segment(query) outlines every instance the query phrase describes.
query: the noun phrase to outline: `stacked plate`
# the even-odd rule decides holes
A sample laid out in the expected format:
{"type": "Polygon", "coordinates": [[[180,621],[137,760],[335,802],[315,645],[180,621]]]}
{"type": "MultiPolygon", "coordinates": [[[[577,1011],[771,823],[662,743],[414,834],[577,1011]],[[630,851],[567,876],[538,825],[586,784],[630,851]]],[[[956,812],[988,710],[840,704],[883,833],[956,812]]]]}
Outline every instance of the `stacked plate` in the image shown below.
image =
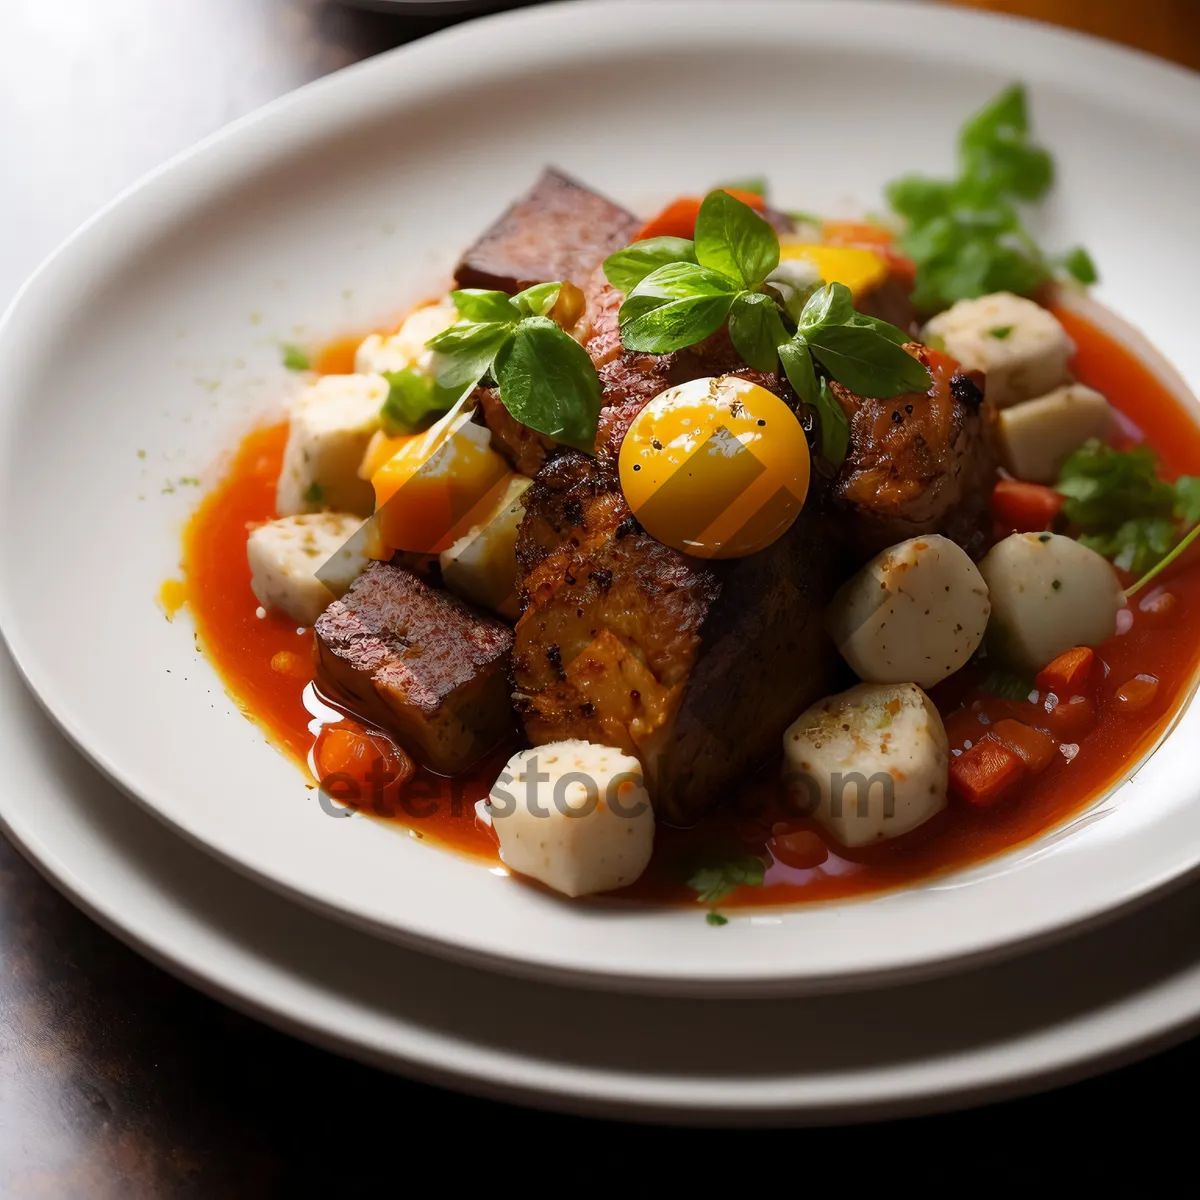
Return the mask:
{"type": "Polygon", "coordinates": [[[1071,34],[927,6],[743,3],[637,5],[635,37],[629,5],[584,2],[523,11],[454,29],[311,86],[237,124],[159,171],[83,228],[27,285],[0,331],[0,621],[13,658],[49,721],[5,662],[0,697],[11,746],[0,814],[10,835],[79,904],[146,953],[203,987],[294,1032],[386,1066],[473,1090],[592,1111],[691,1120],[835,1120],[959,1103],[1076,1074],[1183,1033],[1200,1014],[1196,891],[1161,894],[1200,864],[1200,789],[1186,767],[1200,712],[1192,706],[1153,756],[1103,802],[1051,836],[970,870],[868,901],[753,912],[715,930],[688,912],[567,905],[363,818],[334,819],[224,692],[181,615],[168,623],[154,599],[178,560],[180,526],[196,496],[182,482],[212,476],[223,450],[279,404],[278,340],[367,326],[442,287],[456,252],[548,161],[645,210],[670,193],[768,169],[778,195],[819,212],[862,211],[900,169],[941,170],[959,118],[1018,74],[1029,84],[1043,139],[1058,150],[1061,179],[1049,240],[1087,244],[1106,272],[1100,298],[1146,330],[1187,379],[1200,380],[1180,256],[1195,238],[1189,174],[1200,146],[1200,81],[1185,72],[1071,34]]]}

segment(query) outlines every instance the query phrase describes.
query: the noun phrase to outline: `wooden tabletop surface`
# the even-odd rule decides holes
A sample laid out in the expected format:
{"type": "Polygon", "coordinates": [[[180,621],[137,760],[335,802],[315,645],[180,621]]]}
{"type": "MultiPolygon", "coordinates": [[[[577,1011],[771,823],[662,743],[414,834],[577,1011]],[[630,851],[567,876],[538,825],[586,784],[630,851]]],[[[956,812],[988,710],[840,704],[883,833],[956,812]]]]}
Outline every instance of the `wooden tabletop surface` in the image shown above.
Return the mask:
{"type": "MultiPolygon", "coordinates": [[[[960,1114],[884,1126],[784,1133],[705,1134],[601,1124],[471,1100],[351,1064],[235,1014],[150,965],[75,910],[0,837],[0,1196],[14,1198],[357,1196],[409,1186],[414,1165],[456,1184],[476,1161],[495,1179],[570,1183],[611,1163],[630,1184],[644,1177],[643,1161],[659,1162],[678,1186],[719,1157],[751,1189],[767,1169],[806,1188],[820,1166],[834,1166],[851,1182],[876,1168],[909,1185],[967,1184],[971,1162],[991,1178],[1042,1179],[1056,1159],[1075,1177],[1112,1177],[1127,1153],[1156,1163],[1191,1145],[1189,1096],[1200,1071],[1200,1040],[1133,1067],[1039,1097],[960,1114]],[[547,1175],[544,1157],[550,1145],[574,1157],[575,1175],[547,1175]]],[[[435,21],[348,10],[322,0],[6,0],[0,7],[0,138],[6,171],[0,201],[0,307],[54,242],[139,173],[234,117],[309,79],[438,27],[435,21]]],[[[1200,67],[1200,3],[1191,0],[961,0],[981,7],[1058,20],[1200,67]]]]}

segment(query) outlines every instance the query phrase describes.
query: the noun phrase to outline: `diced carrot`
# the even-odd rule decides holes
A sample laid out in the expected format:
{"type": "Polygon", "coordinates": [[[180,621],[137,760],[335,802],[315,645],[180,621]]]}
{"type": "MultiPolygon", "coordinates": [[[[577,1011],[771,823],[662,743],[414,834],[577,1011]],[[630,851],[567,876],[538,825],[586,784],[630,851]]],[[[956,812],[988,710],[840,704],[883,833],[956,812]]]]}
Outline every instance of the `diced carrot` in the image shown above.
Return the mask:
{"type": "Polygon", "coordinates": [[[1051,692],[1045,699],[1043,706],[1046,713],[1046,724],[1051,735],[1063,743],[1077,743],[1095,728],[1098,718],[1096,702],[1091,696],[1073,695],[1065,699],[1051,692]]]}
{"type": "Polygon", "coordinates": [[[986,737],[950,762],[949,779],[951,790],[963,800],[976,807],[991,807],[1025,775],[1025,766],[1020,756],[998,741],[986,737]]]}
{"type": "Polygon", "coordinates": [[[1097,660],[1094,650],[1089,647],[1079,646],[1065,651],[1039,672],[1036,678],[1037,689],[1045,693],[1054,693],[1061,699],[1090,694],[1097,674],[1097,660]]]}
{"type": "Polygon", "coordinates": [[[992,516],[1001,527],[1019,532],[1039,532],[1049,528],[1065,502],[1065,497],[1049,487],[1012,479],[1001,479],[994,487],[991,500],[992,516]]]}
{"type": "Polygon", "coordinates": [[[770,848],[774,857],[786,865],[799,869],[812,869],[822,864],[828,857],[828,847],[818,834],[810,830],[792,828],[785,823],[777,822],[773,828],[770,848]]]}
{"type": "Polygon", "coordinates": [[[1139,674],[1119,687],[1115,694],[1115,699],[1121,711],[1131,713],[1143,711],[1153,703],[1157,695],[1159,682],[1153,675],[1139,674]]]}
{"type": "MultiPolygon", "coordinates": [[[[670,204],[643,226],[631,240],[636,241],[663,236],[670,236],[691,240],[694,236],[696,221],[702,201],[702,197],[681,197],[670,204]]],[[[723,190],[735,198],[761,212],[765,206],[764,198],[754,193],[731,188],[723,190]]]]}
{"type": "Polygon", "coordinates": [[[1005,718],[992,725],[989,736],[1017,754],[1028,769],[1035,774],[1045,770],[1054,760],[1057,750],[1057,744],[1044,733],[1014,719],[1005,718]]]}

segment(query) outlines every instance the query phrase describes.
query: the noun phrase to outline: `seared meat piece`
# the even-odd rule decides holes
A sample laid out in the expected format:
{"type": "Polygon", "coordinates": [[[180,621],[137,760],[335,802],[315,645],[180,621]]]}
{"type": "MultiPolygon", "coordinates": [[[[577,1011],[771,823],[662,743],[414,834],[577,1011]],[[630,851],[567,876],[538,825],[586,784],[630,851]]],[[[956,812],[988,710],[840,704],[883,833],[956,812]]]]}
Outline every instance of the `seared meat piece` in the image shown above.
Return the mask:
{"type": "Polygon", "coordinates": [[[596,267],[611,252],[627,244],[641,223],[632,214],[551,167],[545,170],[531,191],[514,205],[468,250],[454,273],[459,288],[482,288],[514,293],[534,284],[551,281],[567,281],[583,287],[596,267]]]}
{"type": "Polygon", "coordinates": [[[920,328],[920,320],[911,299],[911,284],[893,273],[880,285],[862,297],[856,304],[859,311],[886,321],[910,335],[916,335],[920,328]]]}
{"type": "Polygon", "coordinates": [[[985,549],[990,524],[987,507],[997,463],[993,442],[994,411],[984,398],[979,377],[961,373],[951,358],[912,343],[909,348],[933,371],[934,385],[928,394],[903,395],[889,399],[862,399],[835,383],[833,389],[851,421],[850,451],[834,485],[834,497],[847,514],[851,539],[864,557],[895,543],[920,534],[943,533],[976,557],[985,549]]]}
{"type": "Polygon", "coordinates": [[[505,624],[470,607],[449,593],[429,587],[411,572],[389,563],[374,563],[361,575],[342,599],[334,602],[315,623],[320,678],[358,704],[364,714],[392,732],[431,769],[452,775],[471,766],[514,728],[506,675],[513,634],[505,624]]]}
{"type": "Polygon", "coordinates": [[[641,757],[660,813],[684,821],[720,800],[725,787],[773,750],[789,720],[830,687],[838,659],[822,625],[822,612],[841,576],[821,518],[813,508],[785,537],[756,556],[710,564],[678,553],[643,533],[623,501],[611,459],[569,453],[549,463],[528,493],[517,550],[528,606],[516,630],[513,659],[517,706],[534,745],[573,736],[616,746],[641,757]]]}
{"type": "Polygon", "coordinates": [[[516,471],[531,477],[537,474],[556,444],[552,439],[540,434],[517,421],[502,404],[497,390],[492,388],[478,388],[475,394],[484,421],[491,433],[493,447],[505,457],[516,471]]]}

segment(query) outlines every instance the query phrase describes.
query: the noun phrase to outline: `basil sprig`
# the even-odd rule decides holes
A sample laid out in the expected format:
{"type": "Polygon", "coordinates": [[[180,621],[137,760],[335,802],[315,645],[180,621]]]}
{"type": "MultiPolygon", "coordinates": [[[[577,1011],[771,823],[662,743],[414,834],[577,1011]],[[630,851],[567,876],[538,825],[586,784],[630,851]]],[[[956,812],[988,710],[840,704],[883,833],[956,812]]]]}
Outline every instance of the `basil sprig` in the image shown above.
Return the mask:
{"type": "Polygon", "coordinates": [[[423,380],[415,371],[390,374],[391,392],[384,408],[385,425],[393,429],[411,424],[411,416],[423,421],[431,412],[445,411],[487,378],[496,382],[501,401],[517,421],[562,443],[589,452],[593,451],[601,402],[601,387],[594,365],[584,349],[549,317],[564,286],[554,281],[533,286],[511,297],[500,291],[464,288],[449,295],[461,319],[425,344],[436,353],[434,376],[423,380]]]}
{"type": "Polygon", "coordinates": [[[800,399],[815,408],[820,421],[821,454],[836,466],[844,460],[849,438],[848,420],[828,386],[835,380],[862,397],[881,398],[927,391],[933,382],[927,368],[903,348],[909,336],[890,324],[855,311],[851,291],[840,282],[803,290],[789,276],[783,288],[772,281],[781,277],[779,239],[770,225],[752,208],[721,190],[707,195],[697,217],[694,241],[661,237],[637,243],[610,256],[603,265],[609,282],[627,295],[619,314],[622,343],[630,350],[663,354],[693,346],[727,323],[732,345],[749,366],[768,373],[781,367],[800,399]]]}

